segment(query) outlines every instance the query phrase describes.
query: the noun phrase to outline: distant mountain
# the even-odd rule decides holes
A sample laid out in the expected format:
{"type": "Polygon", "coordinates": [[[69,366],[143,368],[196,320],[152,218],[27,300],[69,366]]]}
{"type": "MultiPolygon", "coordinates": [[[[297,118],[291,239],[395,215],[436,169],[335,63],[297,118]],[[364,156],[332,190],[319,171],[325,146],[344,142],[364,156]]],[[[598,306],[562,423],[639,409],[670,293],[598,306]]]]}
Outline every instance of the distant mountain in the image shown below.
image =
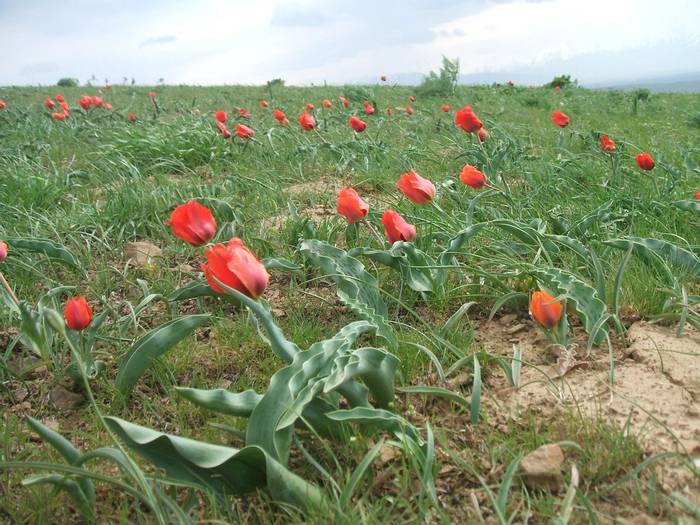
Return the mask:
{"type": "Polygon", "coordinates": [[[645,88],[655,92],[700,92],[700,73],[687,73],[681,74],[653,77],[642,79],[638,79],[613,83],[599,83],[591,84],[584,86],[596,89],[616,89],[629,90],[645,88]]]}

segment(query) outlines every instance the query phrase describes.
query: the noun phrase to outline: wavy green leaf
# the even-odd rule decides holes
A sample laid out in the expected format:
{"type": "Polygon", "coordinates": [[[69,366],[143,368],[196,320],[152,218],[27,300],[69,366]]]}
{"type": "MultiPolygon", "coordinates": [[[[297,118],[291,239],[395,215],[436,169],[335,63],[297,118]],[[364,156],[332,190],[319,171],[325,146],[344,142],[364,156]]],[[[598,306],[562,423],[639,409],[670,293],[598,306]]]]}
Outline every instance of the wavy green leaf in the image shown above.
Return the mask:
{"type": "Polygon", "coordinates": [[[224,414],[241,417],[249,417],[263,396],[257,393],[253,390],[249,390],[239,393],[233,393],[223,389],[213,389],[209,390],[181,387],[177,387],[176,392],[189,401],[197,405],[210,410],[224,414]]]}
{"type": "Polygon", "coordinates": [[[420,250],[412,243],[400,241],[394,243],[388,250],[378,250],[365,247],[360,247],[350,250],[347,254],[353,257],[363,255],[379,263],[392,268],[401,273],[407,285],[412,289],[419,292],[433,292],[438,272],[434,269],[436,265],[435,261],[424,252],[420,250]]]}
{"type": "Polygon", "coordinates": [[[23,250],[36,253],[41,253],[52,259],[63,263],[83,273],[83,269],[81,264],[74,254],[64,246],[53,241],[46,239],[22,237],[23,238],[12,238],[4,239],[11,249],[23,250]]]}
{"type": "Polygon", "coordinates": [[[604,241],[605,244],[621,250],[629,250],[631,247],[633,254],[650,264],[654,264],[654,255],[658,256],[667,261],[684,273],[693,278],[700,278],[700,259],[695,253],[667,241],[651,238],[629,237],[622,239],[615,239],[604,241]]]}

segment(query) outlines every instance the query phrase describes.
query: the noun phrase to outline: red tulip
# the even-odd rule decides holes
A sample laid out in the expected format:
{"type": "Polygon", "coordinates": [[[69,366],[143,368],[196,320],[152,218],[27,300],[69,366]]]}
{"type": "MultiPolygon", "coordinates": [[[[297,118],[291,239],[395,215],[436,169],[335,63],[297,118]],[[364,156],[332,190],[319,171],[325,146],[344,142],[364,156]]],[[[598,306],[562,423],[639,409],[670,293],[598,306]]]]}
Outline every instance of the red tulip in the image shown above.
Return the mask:
{"type": "Polygon", "coordinates": [[[364,110],[367,115],[371,115],[375,113],[375,109],[374,105],[367,101],[365,101],[364,104],[364,110]]]}
{"type": "Polygon", "coordinates": [[[250,113],[244,108],[238,108],[238,116],[241,118],[245,119],[249,119],[250,117],[250,113]]]}
{"type": "Polygon", "coordinates": [[[465,107],[455,113],[455,117],[454,119],[455,125],[467,132],[477,132],[483,125],[482,121],[475,115],[470,105],[465,107]]]}
{"type": "Polygon", "coordinates": [[[108,110],[112,110],[113,108],[112,104],[110,103],[105,103],[104,106],[105,109],[108,110]]]}
{"type": "Polygon", "coordinates": [[[154,91],[149,91],[148,95],[151,99],[155,99],[157,95],[156,94],[154,91]]]}
{"type": "Polygon", "coordinates": [[[383,82],[387,81],[387,76],[385,75],[381,75],[380,80],[383,82]]]}
{"type": "Polygon", "coordinates": [[[473,166],[469,165],[465,165],[460,175],[460,180],[466,185],[472,188],[477,189],[481,189],[486,183],[487,179],[484,173],[483,173],[473,166]]]}
{"type": "Polygon", "coordinates": [[[412,103],[414,103],[416,99],[415,98],[414,96],[409,96],[409,101],[412,103]]]}
{"type": "Polygon", "coordinates": [[[127,116],[127,120],[130,122],[134,122],[137,120],[136,116],[133,112],[129,112],[127,116]]]}
{"type": "Polygon", "coordinates": [[[66,101],[63,95],[61,94],[59,94],[54,97],[59,103],[66,101]]]}
{"type": "Polygon", "coordinates": [[[306,106],[306,110],[309,111],[313,111],[315,109],[315,105],[312,103],[307,103],[306,106]]]}
{"type": "Polygon", "coordinates": [[[700,190],[696,191],[694,195],[695,199],[700,199],[700,190]]]}
{"type": "Polygon", "coordinates": [[[269,107],[269,103],[267,100],[263,99],[261,100],[260,100],[259,104],[261,108],[267,108],[269,107]]]}
{"type": "Polygon", "coordinates": [[[278,122],[281,126],[286,126],[289,122],[289,121],[284,113],[278,108],[276,108],[273,113],[273,116],[278,122]]]}
{"type": "Polygon", "coordinates": [[[8,251],[8,246],[4,241],[0,241],[0,263],[4,261],[7,257],[8,251]]]}
{"type": "Polygon", "coordinates": [[[55,103],[51,98],[47,97],[43,102],[43,103],[48,109],[52,109],[55,107],[55,103]]]}
{"type": "Polygon", "coordinates": [[[200,204],[194,200],[191,200],[185,204],[177,206],[173,211],[168,222],[174,235],[195,247],[201,246],[205,244],[213,238],[216,232],[216,222],[210,209],[200,204]]]}
{"type": "Polygon", "coordinates": [[[0,99],[0,110],[2,110],[6,108],[6,104],[4,100],[0,99]]]}
{"type": "Polygon", "coordinates": [[[262,295],[269,282],[269,275],[264,266],[257,258],[243,243],[240,238],[233,238],[226,244],[217,244],[206,250],[205,255],[208,264],[202,264],[201,267],[211,287],[215,292],[224,293],[224,289],[217,284],[216,280],[252,298],[256,299],[262,295]]]}
{"type": "Polygon", "coordinates": [[[446,113],[450,111],[450,106],[446,104],[444,104],[441,106],[441,110],[446,113]]]}
{"type": "Polygon", "coordinates": [[[322,106],[327,109],[331,108],[332,107],[332,103],[330,100],[326,99],[325,98],[322,102],[322,106]]]}
{"type": "Polygon", "coordinates": [[[489,132],[483,127],[478,130],[477,135],[480,142],[483,142],[487,140],[489,136],[489,132]]]}
{"type": "Polygon", "coordinates": [[[561,91],[561,87],[558,85],[554,87],[555,92],[557,92],[557,93],[561,91]]]}
{"type": "Polygon", "coordinates": [[[515,85],[514,84],[512,80],[508,80],[507,83],[507,85],[511,87],[515,85]]]}
{"type": "Polygon", "coordinates": [[[367,216],[369,208],[366,202],[362,200],[357,191],[351,188],[342,188],[337,197],[337,212],[344,216],[348,223],[351,224],[363,219],[367,216]]]}
{"type": "Polygon", "coordinates": [[[550,116],[551,121],[556,125],[563,128],[569,125],[571,120],[569,116],[564,113],[557,110],[553,112],[550,116]]]}
{"type": "Polygon", "coordinates": [[[363,132],[366,128],[366,123],[357,117],[355,116],[350,116],[348,120],[348,122],[351,128],[356,132],[363,132]]]}
{"type": "Polygon", "coordinates": [[[530,305],[530,313],[534,319],[544,327],[550,329],[557,325],[562,315],[563,311],[562,304],[549,294],[543,291],[537,291],[532,294],[530,305]]]}
{"type": "Polygon", "coordinates": [[[386,110],[386,114],[389,116],[391,116],[393,112],[392,108],[391,107],[387,107],[386,110]]]}
{"type": "Polygon", "coordinates": [[[255,131],[251,128],[242,124],[237,124],[235,130],[238,137],[242,139],[249,139],[255,136],[255,131]]]}
{"type": "Polygon", "coordinates": [[[95,96],[91,97],[91,104],[97,107],[102,107],[104,103],[102,98],[98,96],[95,96]]]}
{"type": "Polygon", "coordinates": [[[404,241],[409,242],[414,240],[416,236],[416,227],[406,222],[404,218],[397,212],[391,209],[384,212],[382,218],[382,223],[384,227],[385,234],[390,244],[392,244],[398,241],[404,241]]]}
{"type": "Polygon", "coordinates": [[[418,175],[412,169],[407,173],[404,172],[396,183],[396,187],[411,201],[416,204],[421,205],[429,203],[434,197],[436,193],[436,189],[432,182],[418,175]]]}
{"type": "Polygon", "coordinates": [[[312,115],[305,111],[298,117],[298,121],[303,130],[309,131],[315,128],[316,122],[312,115]]]}
{"type": "Polygon", "coordinates": [[[229,130],[225,124],[217,121],[216,124],[219,131],[222,135],[224,139],[228,139],[231,138],[231,134],[229,130]]]}
{"type": "Polygon", "coordinates": [[[70,111],[70,107],[68,103],[64,101],[60,101],[60,106],[64,113],[69,113],[70,111]]]}
{"type": "Polygon", "coordinates": [[[409,115],[411,115],[413,112],[413,108],[411,106],[407,106],[405,109],[406,113],[409,115]]]}
{"type": "Polygon", "coordinates": [[[66,113],[64,112],[52,112],[51,115],[52,119],[57,120],[64,120],[70,116],[66,113]]]}
{"type": "Polygon", "coordinates": [[[226,123],[228,116],[226,112],[224,111],[216,111],[214,115],[217,122],[226,123]]]}
{"type": "Polygon", "coordinates": [[[345,108],[349,107],[350,102],[349,101],[346,97],[342,96],[339,96],[339,100],[341,103],[345,108]]]}
{"type": "Polygon", "coordinates": [[[636,161],[638,166],[643,170],[647,171],[652,170],[655,166],[655,162],[653,158],[650,154],[646,152],[642,152],[636,156],[636,161]]]}
{"type": "Polygon", "coordinates": [[[84,296],[79,296],[69,299],[66,303],[64,309],[64,317],[68,328],[72,330],[81,331],[88,327],[91,323],[93,313],[84,296]]]}
{"type": "Polygon", "coordinates": [[[82,108],[86,110],[89,109],[92,103],[92,100],[90,96],[85,95],[80,98],[79,103],[79,104],[82,108]]]}
{"type": "Polygon", "coordinates": [[[600,145],[603,151],[611,152],[616,150],[616,145],[615,141],[606,135],[601,135],[599,141],[600,139],[600,145]]]}

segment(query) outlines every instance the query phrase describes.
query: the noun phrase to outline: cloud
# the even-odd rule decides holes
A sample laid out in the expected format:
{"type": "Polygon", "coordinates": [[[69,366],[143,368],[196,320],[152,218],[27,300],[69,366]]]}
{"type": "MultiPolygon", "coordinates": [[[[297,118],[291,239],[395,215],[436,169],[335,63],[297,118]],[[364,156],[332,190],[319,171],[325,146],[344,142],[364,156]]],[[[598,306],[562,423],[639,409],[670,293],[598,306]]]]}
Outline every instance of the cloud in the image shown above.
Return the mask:
{"type": "Polygon", "coordinates": [[[156,46],[173,42],[177,41],[177,37],[173,35],[165,35],[161,36],[149,38],[143,41],[139,44],[139,48],[143,48],[147,47],[156,46]]]}

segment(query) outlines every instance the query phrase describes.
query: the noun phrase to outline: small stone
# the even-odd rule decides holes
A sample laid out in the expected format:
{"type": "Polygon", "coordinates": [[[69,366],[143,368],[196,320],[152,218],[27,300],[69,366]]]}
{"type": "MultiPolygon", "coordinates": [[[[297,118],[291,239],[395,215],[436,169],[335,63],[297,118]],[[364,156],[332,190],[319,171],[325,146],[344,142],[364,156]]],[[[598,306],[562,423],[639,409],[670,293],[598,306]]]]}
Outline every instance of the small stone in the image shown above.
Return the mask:
{"type": "Polygon", "coordinates": [[[517,319],[518,318],[517,314],[506,314],[502,316],[501,316],[499,320],[499,323],[503,325],[507,325],[511,323],[517,319]]]}
{"type": "Polygon", "coordinates": [[[77,408],[83,403],[85,399],[83,395],[72,392],[61,385],[56,385],[50,392],[49,396],[51,401],[58,409],[65,410],[71,410],[77,408]]]}
{"type": "Polygon", "coordinates": [[[50,419],[46,419],[42,420],[42,422],[45,426],[56,432],[58,432],[60,427],[60,425],[58,421],[50,419]]]}
{"type": "Polygon", "coordinates": [[[125,258],[133,263],[136,267],[145,267],[153,263],[152,262],[153,258],[160,256],[162,252],[160,248],[149,242],[145,241],[134,241],[126,244],[124,250],[125,258]]]}
{"type": "Polygon", "coordinates": [[[520,323],[506,329],[505,331],[508,335],[512,335],[517,333],[526,329],[526,325],[521,323],[520,323]]]}
{"type": "Polygon", "coordinates": [[[562,449],[557,445],[551,444],[547,444],[526,455],[521,462],[519,468],[523,479],[526,485],[532,489],[545,489],[555,492],[560,489],[562,482],[561,467],[564,460],[564,455],[562,449]]]}

